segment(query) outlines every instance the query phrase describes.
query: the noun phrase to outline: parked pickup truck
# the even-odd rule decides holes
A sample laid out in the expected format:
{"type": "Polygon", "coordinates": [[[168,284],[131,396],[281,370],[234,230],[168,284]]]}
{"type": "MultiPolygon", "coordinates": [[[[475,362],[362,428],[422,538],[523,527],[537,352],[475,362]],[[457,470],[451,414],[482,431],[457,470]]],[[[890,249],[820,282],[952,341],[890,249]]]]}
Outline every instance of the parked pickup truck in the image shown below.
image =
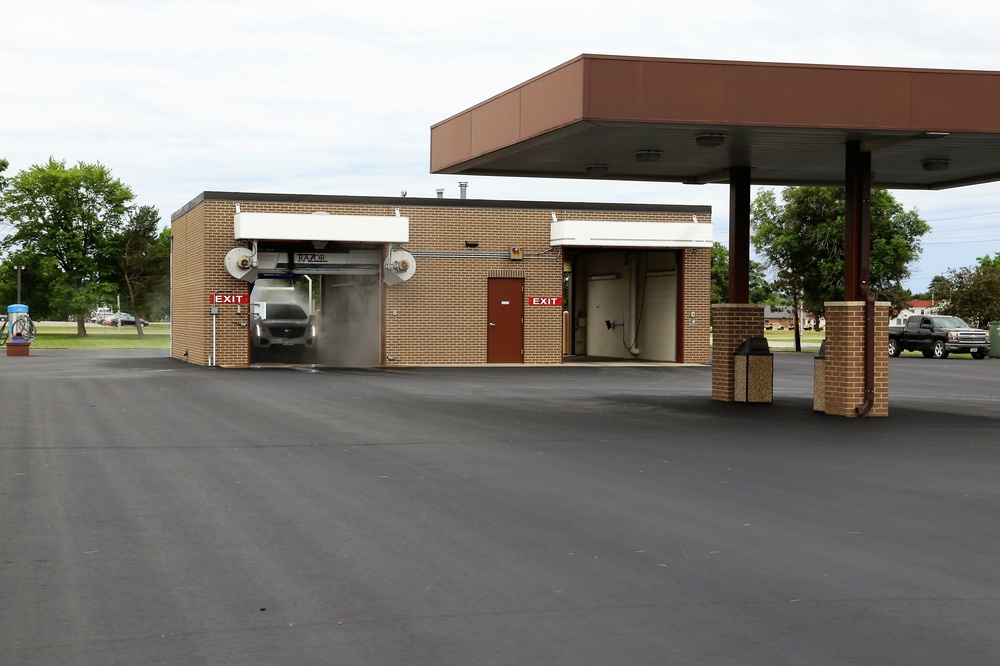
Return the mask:
{"type": "Polygon", "coordinates": [[[889,356],[899,356],[902,351],[920,351],[926,357],[945,359],[952,353],[968,353],[977,359],[985,358],[990,348],[987,331],[971,327],[959,317],[937,315],[913,315],[907,319],[904,326],[889,326],[889,356]]]}

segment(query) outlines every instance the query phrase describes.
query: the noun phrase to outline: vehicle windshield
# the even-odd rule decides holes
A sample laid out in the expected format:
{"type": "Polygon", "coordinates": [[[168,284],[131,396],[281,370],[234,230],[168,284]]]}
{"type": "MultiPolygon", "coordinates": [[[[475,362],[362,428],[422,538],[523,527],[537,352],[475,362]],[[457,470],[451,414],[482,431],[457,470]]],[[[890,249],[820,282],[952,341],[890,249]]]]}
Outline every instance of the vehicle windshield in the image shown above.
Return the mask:
{"type": "Polygon", "coordinates": [[[957,317],[952,317],[934,317],[933,319],[935,327],[942,328],[940,327],[961,328],[972,328],[964,321],[957,317]]]}
{"type": "Polygon", "coordinates": [[[308,318],[304,310],[299,305],[290,303],[267,303],[266,314],[268,319],[306,319],[308,318]]]}

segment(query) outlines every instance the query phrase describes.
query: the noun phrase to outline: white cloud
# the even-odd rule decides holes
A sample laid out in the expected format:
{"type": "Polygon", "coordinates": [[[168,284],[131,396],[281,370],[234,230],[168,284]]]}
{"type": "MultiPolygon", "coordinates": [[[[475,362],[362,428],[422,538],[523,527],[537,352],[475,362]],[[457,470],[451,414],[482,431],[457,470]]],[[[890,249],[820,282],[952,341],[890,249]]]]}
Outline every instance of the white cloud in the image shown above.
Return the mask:
{"type": "MultiPolygon", "coordinates": [[[[377,0],[353,4],[308,0],[278,3],[255,0],[42,0],[5,3],[0,76],[0,155],[10,160],[12,174],[53,157],[70,161],[101,161],[135,190],[141,203],[156,205],[164,219],[204,189],[311,193],[433,196],[440,186],[456,197],[458,180],[470,181],[470,197],[708,204],[714,207],[718,239],[726,240],[728,193],[725,187],[435,176],[428,174],[429,126],[582,53],[914,67],[998,69],[1000,46],[993,33],[1000,11],[994,3],[971,1],[956,12],[924,0],[849,1],[823,5],[786,0],[702,4],[641,1],[560,3],[435,0],[423,3],[377,0]]],[[[936,193],[899,192],[898,198],[930,219],[1000,210],[1000,190],[993,185],[936,193]]],[[[1000,245],[927,244],[918,279],[973,262],[977,253],[1000,251],[1000,245]]],[[[983,216],[983,228],[1000,229],[998,218],[983,216]]]]}

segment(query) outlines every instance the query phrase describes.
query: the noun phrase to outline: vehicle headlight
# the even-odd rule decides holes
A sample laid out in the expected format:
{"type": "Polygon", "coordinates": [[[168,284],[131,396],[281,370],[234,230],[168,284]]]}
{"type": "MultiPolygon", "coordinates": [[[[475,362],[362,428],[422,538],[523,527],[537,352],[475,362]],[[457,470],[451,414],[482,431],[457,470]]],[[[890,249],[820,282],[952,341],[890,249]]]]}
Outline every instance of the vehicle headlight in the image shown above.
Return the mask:
{"type": "Polygon", "coordinates": [[[316,326],[314,325],[313,324],[310,328],[312,338],[316,336],[316,326]]]}
{"type": "Polygon", "coordinates": [[[951,341],[957,340],[959,336],[957,332],[952,331],[948,333],[948,340],[951,341]]]}
{"type": "Polygon", "coordinates": [[[256,323],[255,328],[255,329],[257,337],[262,337],[262,330],[260,325],[256,323]]]}

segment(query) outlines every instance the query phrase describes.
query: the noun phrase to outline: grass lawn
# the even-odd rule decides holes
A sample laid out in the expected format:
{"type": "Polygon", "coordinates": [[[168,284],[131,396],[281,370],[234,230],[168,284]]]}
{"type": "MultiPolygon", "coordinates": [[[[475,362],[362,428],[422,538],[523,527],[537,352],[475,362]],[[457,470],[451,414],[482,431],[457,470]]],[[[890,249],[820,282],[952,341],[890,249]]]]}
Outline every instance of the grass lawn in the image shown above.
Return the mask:
{"type": "MultiPolygon", "coordinates": [[[[779,342],[794,343],[794,331],[788,330],[781,331],[775,330],[767,330],[763,333],[769,341],[779,342]]],[[[801,331],[800,339],[803,345],[819,345],[825,337],[825,331],[801,331]]]]}
{"type": "Polygon", "coordinates": [[[39,349],[170,349],[170,324],[161,322],[151,324],[144,328],[141,339],[134,327],[124,327],[120,329],[93,324],[86,325],[87,337],[77,337],[76,323],[64,322],[36,322],[36,336],[31,343],[32,348],[39,349]]]}

